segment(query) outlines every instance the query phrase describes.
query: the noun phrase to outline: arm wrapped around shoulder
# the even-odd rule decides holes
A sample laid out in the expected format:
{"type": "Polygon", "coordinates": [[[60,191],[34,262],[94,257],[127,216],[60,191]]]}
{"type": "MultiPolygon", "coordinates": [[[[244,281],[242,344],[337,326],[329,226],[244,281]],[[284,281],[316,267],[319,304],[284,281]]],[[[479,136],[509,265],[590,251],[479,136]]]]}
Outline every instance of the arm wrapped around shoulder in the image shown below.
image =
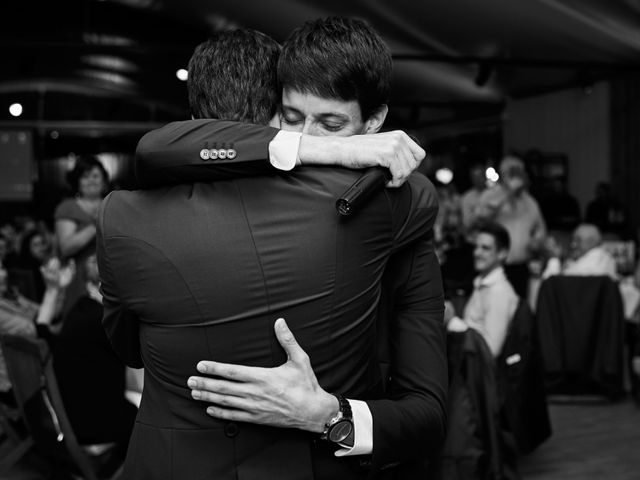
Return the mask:
{"type": "Polygon", "coordinates": [[[205,119],[174,122],[148,133],[141,138],[136,149],[135,165],[136,177],[141,188],[150,188],[181,183],[204,182],[229,179],[275,172],[269,161],[269,144],[280,130],[271,127],[218,120],[205,119]]]}

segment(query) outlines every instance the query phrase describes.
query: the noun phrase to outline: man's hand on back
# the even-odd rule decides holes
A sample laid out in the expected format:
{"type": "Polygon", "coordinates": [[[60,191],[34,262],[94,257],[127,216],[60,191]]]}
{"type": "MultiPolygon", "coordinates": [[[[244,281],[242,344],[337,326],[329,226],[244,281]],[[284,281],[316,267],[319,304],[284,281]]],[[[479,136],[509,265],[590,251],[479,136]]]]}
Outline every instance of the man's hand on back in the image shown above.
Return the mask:
{"type": "Polygon", "coordinates": [[[274,426],[296,428],[319,433],[323,431],[324,426],[338,411],[338,400],[321,388],[311,367],[308,355],[300,347],[283,319],[277,319],[274,327],[277,339],[287,353],[288,361],[278,367],[272,368],[251,367],[207,361],[200,361],[197,367],[200,372],[217,378],[194,376],[189,378],[188,385],[192,390],[193,398],[214,404],[207,408],[207,413],[215,418],[274,426]]]}
{"type": "Polygon", "coordinates": [[[402,130],[374,134],[356,135],[348,137],[319,137],[303,135],[300,144],[300,153],[301,163],[336,165],[348,168],[361,168],[379,166],[389,168],[392,178],[386,186],[391,187],[399,187],[420,164],[426,155],[425,151],[402,130]]]}

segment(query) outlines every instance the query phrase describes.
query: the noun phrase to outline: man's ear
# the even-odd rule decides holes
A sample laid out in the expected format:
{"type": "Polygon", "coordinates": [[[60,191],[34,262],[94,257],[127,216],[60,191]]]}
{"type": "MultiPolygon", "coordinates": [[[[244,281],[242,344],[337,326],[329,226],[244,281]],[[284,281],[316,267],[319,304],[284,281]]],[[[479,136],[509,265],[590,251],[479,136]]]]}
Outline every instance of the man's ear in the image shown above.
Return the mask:
{"type": "Polygon", "coordinates": [[[506,249],[500,249],[498,252],[498,258],[500,261],[502,265],[504,265],[508,256],[509,251],[506,249]]]}
{"type": "Polygon", "coordinates": [[[381,128],[386,118],[388,111],[388,106],[385,104],[383,104],[371,114],[369,118],[366,120],[363,131],[364,134],[373,134],[378,132],[381,128]]]}

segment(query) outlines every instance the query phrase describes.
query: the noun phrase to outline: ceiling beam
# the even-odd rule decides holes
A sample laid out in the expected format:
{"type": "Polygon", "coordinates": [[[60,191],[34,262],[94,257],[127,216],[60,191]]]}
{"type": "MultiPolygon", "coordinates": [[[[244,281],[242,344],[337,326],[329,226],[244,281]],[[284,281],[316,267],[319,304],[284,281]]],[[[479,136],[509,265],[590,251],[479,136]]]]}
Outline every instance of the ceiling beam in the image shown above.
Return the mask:
{"type": "Polygon", "coordinates": [[[572,69],[597,69],[617,71],[640,71],[640,62],[611,62],[589,61],[562,59],[542,59],[518,57],[488,57],[468,55],[455,56],[425,53],[423,54],[409,54],[395,53],[392,58],[396,61],[419,61],[439,63],[465,64],[484,63],[509,67],[572,69]]]}

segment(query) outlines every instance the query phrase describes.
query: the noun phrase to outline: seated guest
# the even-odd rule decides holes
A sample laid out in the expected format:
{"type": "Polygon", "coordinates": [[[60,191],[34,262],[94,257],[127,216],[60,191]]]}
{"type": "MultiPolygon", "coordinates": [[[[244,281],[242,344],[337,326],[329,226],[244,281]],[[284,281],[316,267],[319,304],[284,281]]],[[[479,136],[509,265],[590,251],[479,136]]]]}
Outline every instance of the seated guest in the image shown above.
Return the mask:
{"type": "MultiPolygon", "coordinates": [[[[61,269],[59,259],[53,258],[41,269],[45,285],[45,291],[41,305],[34,303],[16,293],[9,283],[7,272],[0,265],[0,334],[21,335],[35,337],[39,329],[36,327],[50,325],[60,310],[62,292],[70,282],[74,272],[73,263],[61,269]]],[[[11,388],[3,356],[0,350],[0,400],[11,402],[12,396],[10,392],[11,388]]]]}
{"type": "Polygon", "coordinates": [[[5,268],[9,268],[13,262],[17,260],[19,248],[19,236],[14,223],[9,221],[1,224],[0,227],[0,237],[3,241],[0,245],[0,262],[5,268]]]}
{"type": "Polygon", "coordinates": [[[69,311],[54,345],[54,367],[60,391],[67,415],[79,442],[85,444],[114,442],[118,444],[123,459],[138,409],[125,398],[125,367],[113,351],[104,331],[101,322],[103,313],[102,298],[99,292],[99,280],[96,257],[94,254],[89,256],[83,266],[87,281],[83,295],[78,298],[69,311]]]}
{"type": "Polygon", "coordinates": [[[610,276],[614,281],[618,279],[615,260],[602,246],[602,238],[598,227],[592,224],[581,224],[575,230],[573,234],[570,249],[570,257],[564,265],[560,264],[560,250],[552,244],[550,248],[552,255],[543,274],[543,279],[553,275],[592,276],[610,276]]]}
{"type": "Polygon", "coordinates": [[[474,281],[474,290],[464,310],[462,318],[458,317],[451,303],[447,301],[445,313],[445,320],[449,331],[463,331],[469,328],[474,328],[482,335],[495,358],[500,354],[512,319],[517,307],[519,299],[510,283],[506,278],[503,267],[509,253],[510,243],[510,238],[506,229],[499,224],[491,222],[478,227],[475,240],[474,257],[474,265],[478,275],[474,281]]]}
{"type": "Polygon", "coordinates": [[[38,230],[31,230],[22,236],[20,252],[17,260],[11,269],[14,274],[20,274],[28,277],[28,281],[24,286],[28,288],[21,289],[20,293],[30,300],[37,302],[41,302],[45,289],[44,280],[40,271],[40,268],[45,265],[51,254],[51,246],[47,237],[44,233],[38,230]]]}
{"type": "Polygon", "coordinates": [[[0,234],[0,269],[6,270],[7,266],[7,257],[9,257],[9,261],[11,259],[10,254],[9,247],[9,243],[5,237],[0,234]]]}

